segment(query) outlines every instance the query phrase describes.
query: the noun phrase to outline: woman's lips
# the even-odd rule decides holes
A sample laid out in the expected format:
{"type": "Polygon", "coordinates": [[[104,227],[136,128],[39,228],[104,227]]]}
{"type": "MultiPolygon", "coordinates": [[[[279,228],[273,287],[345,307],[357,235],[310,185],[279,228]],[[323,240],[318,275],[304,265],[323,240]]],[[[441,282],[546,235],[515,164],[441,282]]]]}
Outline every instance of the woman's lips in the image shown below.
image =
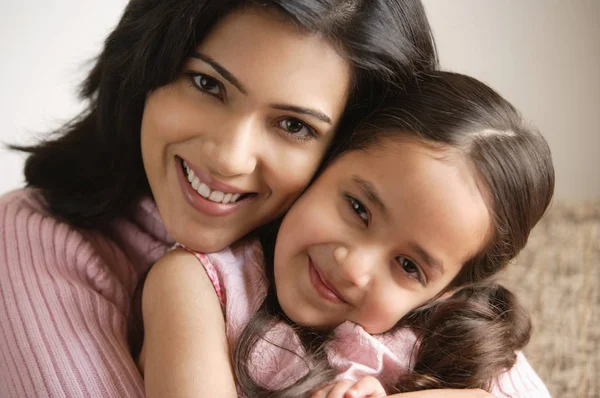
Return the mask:
{"type": "Polygon", "coordinates": [[[211,190],[215,191],[219,191],[227,193],[240,194],[251,194],[251,192],[239,189],[235,187],[225,183],[213,179],[210,175],[191,163],[187,160],[176,156],[178,158],[186,164],[194,173],[198,177],[202,183],[206,184],[211,190]]]}
{"type": "Polygon", "coordinates": [[[175,156],[176,168],[176,172],[181,191],[187,203],[199,212],[208,216],[217,217],[227,216],[235,212],[241,208],[251,203],[257,196],[255,195],[247,195],[235,202],[231,203],[227,203],[215,202],[203,197],[190,184],[184,171],[181,158],[175,156]]]}
{"type": "Polygon", "coordinates": [[[313,286],[319,295],[328,300],[335,303],[348,303],[342,297],[322,276],[318,269],[309,257],[309,273],[311,282],[313,286]]]}

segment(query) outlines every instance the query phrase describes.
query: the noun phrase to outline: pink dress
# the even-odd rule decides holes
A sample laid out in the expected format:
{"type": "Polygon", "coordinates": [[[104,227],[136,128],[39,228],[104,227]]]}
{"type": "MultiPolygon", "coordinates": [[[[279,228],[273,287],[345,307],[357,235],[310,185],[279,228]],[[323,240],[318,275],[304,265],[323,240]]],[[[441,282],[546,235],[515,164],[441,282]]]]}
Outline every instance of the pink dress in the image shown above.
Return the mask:
{"type": "MultiPolygon", "coordinates": [[[[198,259],[206,271],[222,304],[225,316],[227,335],[230,345],[234,345],[243,329],[258,308],[266,294],[266,281],[263,271],[262,249],[257,241],[244,241],[217,253],[203,254],[191,251],[198,259]]],[[[402,329],[389,333],[374,336],[367,333],[359,326],[347,321],[334,330],[336,338],[326,348],[329,363],[338,373],[338,378],[357,380],[367,375],[376,376],[386,389],[392,387],[399,376],[408,371],[412,353],[416,342],[416,335],[408,329],[402,329]]],[[[263,340],[258,344],[249,361],[251,372],[256,380],[266,386],[277,389],[289,385],[304,375],[307,369],[298,356],[276,346],[281,346],[293,352],[302,353],[301,346],[292,328],[282,322],[269,332],[265,339],[275,343],[270,345],[263,340]]],[[[493,383],[492,393],[498,397],[549,397],[550,395],[543,383],[520,352],[516,365],[493,383]]]]}

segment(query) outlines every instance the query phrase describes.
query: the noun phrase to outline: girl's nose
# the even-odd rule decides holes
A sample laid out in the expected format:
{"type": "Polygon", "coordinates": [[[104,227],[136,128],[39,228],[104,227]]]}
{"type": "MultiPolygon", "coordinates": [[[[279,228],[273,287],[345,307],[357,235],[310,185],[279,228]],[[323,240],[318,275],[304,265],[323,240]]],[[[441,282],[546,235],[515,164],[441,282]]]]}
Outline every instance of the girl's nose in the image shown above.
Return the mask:
{"type": "Polygon", "coordinates": [[[340,246],[334,250],[334,256],[338,264],[340,272],[340,276],[354,285],[358,287],[365,287],[370,282],[373,275],[373,271],[375,266],[380,259],[375,248],[363,247],[348,248],[344,246],[340,246]]]}
{"type": "Polygon", "coordinates": [[[255,171],[258,161],[258,153],[259,143],[262,134],[258,125],[251,117],[240,121],[227,124],[222,134],[218,135],[213,141],[205,143],[205,154],[208,158],[213,170],[222,176],[227,177],[233,177],[241,175],[249,175],[255,171]]]}

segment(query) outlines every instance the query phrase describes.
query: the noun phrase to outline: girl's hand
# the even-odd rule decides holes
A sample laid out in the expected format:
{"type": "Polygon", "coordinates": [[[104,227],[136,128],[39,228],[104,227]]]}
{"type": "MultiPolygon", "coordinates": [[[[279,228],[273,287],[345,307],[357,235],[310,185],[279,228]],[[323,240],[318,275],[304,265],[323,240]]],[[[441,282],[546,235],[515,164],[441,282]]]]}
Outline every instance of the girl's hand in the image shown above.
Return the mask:
{"type": "Polygon", "coordinates": [[[490,393],[480,389],[436,389],[434,390],[426,390],[395,394],[388,397],[407,398],[495,398],[490,393]]]}
{"type": "Polygon", "coordinates": [[[329,385],[314,393],[310,398],[375,398],[386,397],[387,395],[383,387],[377,379],[371,376],[366,376],[356,382],[346,379],[341,380],[333,384],[329,385]]]}

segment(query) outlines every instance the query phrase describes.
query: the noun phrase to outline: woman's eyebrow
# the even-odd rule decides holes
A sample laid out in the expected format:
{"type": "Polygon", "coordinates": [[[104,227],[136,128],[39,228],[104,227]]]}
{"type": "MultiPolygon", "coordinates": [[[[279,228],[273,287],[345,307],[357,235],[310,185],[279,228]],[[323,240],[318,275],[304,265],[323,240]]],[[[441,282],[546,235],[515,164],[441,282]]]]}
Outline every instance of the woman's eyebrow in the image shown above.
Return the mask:
{"type": "Polygon", "coordinates": [[[190,56],[193,58],[200,60],[208,64],[218,73],[225,79],[238,89],[242,94],[247,95],[248,93],[243,84],[230,72],[226,68],[210,57],[204,54],[194,51],[190,56]]]}
{"type": "MultiPolygon", "coordinates": [[[[229,71],[222,65],[208,55],[195,51],[189,56],[202,61],[210,65],[217,73],[234,86],[242,93],[245,95],[249,94],[247,90],[241,82],[229,71]]],[[[308,115],[328,124],[332,124],[331,118],[321,111],[292,105],[280,104],[274,104],[270,106],[275,109],[294,112],[300,114],[308,115]]]]}
{"type": "Polygon", "coordinates": [[[278,104],[272,104],[271,107],[275,109],[297,113],[311,116],[323,122],[328,124],[332,124],[331,118],[324,113],[318,110],[301,107],[292,105],[278,104]]]}

